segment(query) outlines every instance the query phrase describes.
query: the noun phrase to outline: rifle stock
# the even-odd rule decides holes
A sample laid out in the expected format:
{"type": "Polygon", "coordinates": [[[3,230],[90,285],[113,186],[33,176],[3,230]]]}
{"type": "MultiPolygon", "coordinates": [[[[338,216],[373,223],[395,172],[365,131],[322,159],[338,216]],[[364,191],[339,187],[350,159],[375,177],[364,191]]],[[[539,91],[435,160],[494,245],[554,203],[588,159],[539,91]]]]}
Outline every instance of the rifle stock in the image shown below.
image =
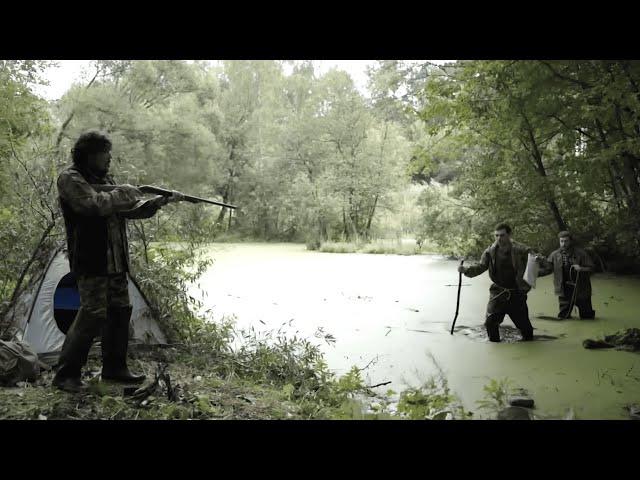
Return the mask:
{"type": "MultiPolygon", "coordinates": [[[[207,203],[232,209],[237,209],[237,206],[199,197],[183,194],[179,192],[183,196],[183,200],[192,203],[207,203]]],[[[172,195],[174,191],[151,185],[142,185],[137,187],[141,192],[146,193],[160,195],[167,197],[172,195]]],[[[101,184],[93,184],[91,185],[96,191],[107,192],[115,189],[119,185],[101,184]]]]}

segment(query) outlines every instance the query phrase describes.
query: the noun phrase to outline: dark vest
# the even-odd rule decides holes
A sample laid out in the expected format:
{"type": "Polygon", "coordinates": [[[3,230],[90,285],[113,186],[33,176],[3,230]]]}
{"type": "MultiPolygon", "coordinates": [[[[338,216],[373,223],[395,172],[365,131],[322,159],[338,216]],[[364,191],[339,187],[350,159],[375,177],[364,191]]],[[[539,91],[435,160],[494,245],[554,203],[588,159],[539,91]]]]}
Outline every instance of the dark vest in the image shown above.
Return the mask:
{"type": "MultiPolygon", "coordinates": [[[[107,260],[108,236],[107,217],[78,215],[60,196],[59,199],[65,223],[70,269],[75,275],[108,275],[107,260]]],[[[116,184],[108,174],[104,179],[99,179],[73,165],[67,169],[80,173],[89,184],[116,184]]],[[[128,244],[124,219],[119,219],[118,224],[123,243],[125,263],[128,272],[128,244]]]]}

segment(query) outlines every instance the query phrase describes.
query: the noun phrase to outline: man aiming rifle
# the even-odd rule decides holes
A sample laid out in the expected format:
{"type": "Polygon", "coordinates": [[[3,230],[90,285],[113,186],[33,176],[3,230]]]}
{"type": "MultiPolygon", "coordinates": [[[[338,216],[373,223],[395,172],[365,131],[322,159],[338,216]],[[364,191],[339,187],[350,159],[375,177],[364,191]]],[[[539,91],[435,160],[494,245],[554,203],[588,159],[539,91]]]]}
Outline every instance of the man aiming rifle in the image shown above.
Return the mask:
{"type": "Polygon", "coordinates": [[[128,383],[140,383],[146,377],[130,373],[127,364],[129,326],[132,309],[128,293],[129,254],[125,219],[151,218],[164,205],[178,201],[203,201],[231,208],[235,207],[217,202],[187,196],[177,192],[147,186],[139,188],[128,184],[116,185],[109,173],[112,143],[105,133],[92,129],[80,135],[72,150],[73,163],[60,174],[57,181],[60,203],[65,223],[70,269],[77,281],[81,305],[64,341],[53,385],[65,391],[76,392],[84,390],[86,386],[81,380],[81,369],[86,364],[89,351],[95,337],[101,334],[102,364],[102,379],[128,383]],[[150,199],[141,200],[144,192],[160,194],[150,199]]]}

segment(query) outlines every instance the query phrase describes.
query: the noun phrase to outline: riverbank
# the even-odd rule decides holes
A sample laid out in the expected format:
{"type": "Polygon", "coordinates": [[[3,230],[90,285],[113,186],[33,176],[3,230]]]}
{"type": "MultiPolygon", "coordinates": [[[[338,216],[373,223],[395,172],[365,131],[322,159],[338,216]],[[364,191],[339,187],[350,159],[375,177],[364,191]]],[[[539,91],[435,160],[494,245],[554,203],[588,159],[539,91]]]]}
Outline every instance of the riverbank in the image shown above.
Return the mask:
{"type": "Polygon", "coordinates": [[[363,383],[359,370],[355,369],[338,379],[334,379],[320,364],[316,369],[306,369],[306,380],[312,387],[283,374],[281,382],[270,378],[265,363],[256,361],[252,365],[245,364],[235,355],[232,361],[243,367],[238,371],[222,373],[221,367],[231,359],[221,360],[217,365],[209,364],[205,356],[185,348],[147,347],[142,351],[131,352],[129,366],[136,372],[143,373],[148,377],[141,386],[135,387],[101,381],[99,349],[93,348],[82,377],[89,389],[81,394],[70,394],[52,387],[53,370],[43,371],[35,383],[20,382],[12,387],[0,387],[0,420],[233,420],[386,419],[469,419],[473,414],[464,411],[455,397],[447,391],[446,385],[433,380],[422,389],[412,389],[400,395],[400,402],[392,409],[389,394],[379,394],[373,391],[378,386],[368,386],[363,383]]]}
{"type": "MultiPolygon", "coordinates": [[[[464,281],[456,334],[449,332],[457,288],[456,262],[440,256],[359,255],[312,252],[300,244],[223,244],[211,246],[207,255],[215,260],[189,288],[188,294],[198,298],[201,286],[205,295],[193,319],[181,310],[168,321],[183,334],[171,347],[148,352],[133,349],[131,367],[153,378],[160,365],[168,365],[156,390],[141,398],[130,398],[120,386],[99,382],[100,361],[94,354],[88,368],[92,389],[82,399],[51,389],[49,372],[34,384],[24,384],[16,388],[0,388],[0,418],[221,419],[261,418],[266,419],[493,418],[506,394],[507,378],[513,387],[525,389],[535,400],[537,418],[562,418],[570,410],[577,419],[628,419],[625,405],[640,401],[640,378],[637,374],[637,353],[585,350],[581,342],[638,325],[638,279],[598,274],[593,279],[596,320],[551,321],[557,307],[550,276],[542,278],[529,296],[530,315],[540,342],[489,344],[481,326],[490,281],[486,275],[464,281]],[[483,411],[480,407],[493,398],[494,411],[483,411]]],[[[163,272],[173,272],[164,267],[153,271],[155,280],[163,272]]]]}
{"type": "Polygon", "coordinates": [[[145,373],[149,380],[153,380],[161,365],[167,365],[163,378],[169,379],[169,384],[161,380],[153,393],[136,398],[125,394],[125,387],[114,383],[99,381],[100,363],[98,358],[89,358],[84,380],[90,386],[86,393],[73,395],[51,387],[53,372],[46,372],[33,384],[22,383],[12,388],[0,388],[0,419],[20,420],[123,420],[250,419],[273,419],[302,418],[299,410],[285,398],[281,391],[262,387],[254,383],[219,376],[206,369],[194,368],[188,358],[179,361],[169,358],[176,354],[161,352],[161,359],[151,354],[145,354],[130,362],[133,371],[145,373]]]}
{"type": "Polygon", "coordinates": [[[377,254],[412,255],[419,255],[438,254],[440,253],[434,245],[417,242],[413,239],[402,239],[398,240],[390,239],[375,239],[370,241],[346,242],[335,242],[307,243],[307,249],[327,253],[354,253],[377,254]]]}

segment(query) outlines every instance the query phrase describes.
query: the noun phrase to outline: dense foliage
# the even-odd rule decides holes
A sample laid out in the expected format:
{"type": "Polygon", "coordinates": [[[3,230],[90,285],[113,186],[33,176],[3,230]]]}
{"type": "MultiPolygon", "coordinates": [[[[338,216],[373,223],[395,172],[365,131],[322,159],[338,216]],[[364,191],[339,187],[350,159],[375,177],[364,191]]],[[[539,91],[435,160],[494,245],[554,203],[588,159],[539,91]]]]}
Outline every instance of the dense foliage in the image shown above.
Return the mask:
{"type": "Polygon", "coordinates": [[[539,249],[548,251],[556,245],[555,233],[570,228],[580,240],[614,269],[629,269],[640,261],[640,126],[638,114],[640,63],[633,61],[462,61],[445,67],[421,66],[399,77],[410,92],[411,107],[425,123],[428,135],[419,142],[412,168],[414,176],[437,181],[425,192],[422,235],[433,239],[453,253],[480,253],[495,222],[506,220],[513,224],[518,238],[539,249]]]}

